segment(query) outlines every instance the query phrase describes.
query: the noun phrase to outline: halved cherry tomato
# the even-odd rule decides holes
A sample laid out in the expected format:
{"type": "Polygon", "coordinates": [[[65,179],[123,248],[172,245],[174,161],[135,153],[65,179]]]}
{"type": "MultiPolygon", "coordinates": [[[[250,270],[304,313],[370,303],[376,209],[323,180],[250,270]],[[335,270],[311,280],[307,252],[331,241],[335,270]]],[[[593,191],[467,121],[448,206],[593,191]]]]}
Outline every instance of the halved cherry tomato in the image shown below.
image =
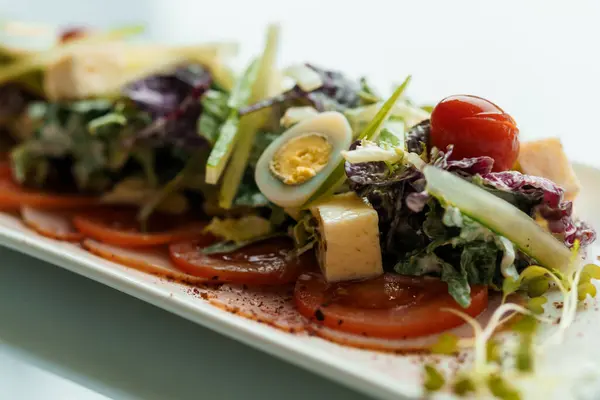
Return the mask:
{"type": "Polygon", "coordinates": [[[98,202],[96,197],[77,195],[64,195],[41,192],[23,187],[14,182],[10,174],[10,169],[7,170],[5,166],[0,166],[0,210],[18,210],[22,206],[27,206],[36,207],[42,209],[65,209],[85,207],[97,204],[98,202]]]}
{"type": "Polygon", "coordinates": [[[289,252],[294,248],[291,240],[284,238],[273,238],[252,244],[232,253],[218,254],[203,254],[202,249],[206,244],[193,241],[171,244],[170,249],[171,258],[178,268],[191,275],[208,278],[215,281],[245,284],[270,285],[276,285],[294,282],[301,273],[314,268],[316,261],[312,253],[306,253],[298,257],[290,257],[289,252]]]}
{"type": "Polygon", "coordinates": [[[448,293],[447,284],[435,278],[409,277],[389,273],[375,279],[359,282],[336,283],[330,284],[325,281],[321,274],[301,274],[296,284],[294,299],[297,308],[302,315],[318,323],[337,330],[367,336],[392,339],[418,337],[441,332],[463,324],[463,319],[442,309],[447,308],[458,309],[472,316],[478,315],[487,307],[488,299],[487,286],[472,286],[470,307],[463,310],[448,293]]]}
{"type": "Polygon", "coordinates": [[[153,214],[147,222],[147,229],[143,231],[140,223],[137,219],[137,210],[130,208],[99,208],[90,210],[74,216],[73,223],[78,230],[87,237],[106,243],[127,247],[142,247],[162,245],[194,238],[202,241],[206,244],[210,243],[213,239],[204,233],[205,223],[197,221],[190,222],[183,216],[153,214]]]}
{"type": "Polygon", "coordinates": [[[451,158],[459,159],[483,156],[488,156],[494,159],[493,171],[504,171],[513,168],[519,152],[519,131],[513,118],[492,102],[479,97],[468,95],[458,95],[445,98],[436,105],[431,116],[431,128],[430,137],[431,145],[443,150],[449,145],[455,145],[451,158]]]}

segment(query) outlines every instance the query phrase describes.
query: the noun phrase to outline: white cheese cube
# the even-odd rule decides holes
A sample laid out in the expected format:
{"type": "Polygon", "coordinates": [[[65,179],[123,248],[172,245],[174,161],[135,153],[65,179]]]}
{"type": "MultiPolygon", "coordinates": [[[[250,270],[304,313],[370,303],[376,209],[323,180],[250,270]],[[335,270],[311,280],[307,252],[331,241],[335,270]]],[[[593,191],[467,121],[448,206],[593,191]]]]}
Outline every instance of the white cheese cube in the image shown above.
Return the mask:
{"type": "Polygon", "coordinates": [[[362,200],[354,192],[334,196],[329,200],[314,206],[310,210],[318,222],[318,230],[320,238],[318,253],[320,266],[325,279],[330,282],[372,278],[383,274],[382,259],[379,238],[378,216],[376,211],[362,200]]]}

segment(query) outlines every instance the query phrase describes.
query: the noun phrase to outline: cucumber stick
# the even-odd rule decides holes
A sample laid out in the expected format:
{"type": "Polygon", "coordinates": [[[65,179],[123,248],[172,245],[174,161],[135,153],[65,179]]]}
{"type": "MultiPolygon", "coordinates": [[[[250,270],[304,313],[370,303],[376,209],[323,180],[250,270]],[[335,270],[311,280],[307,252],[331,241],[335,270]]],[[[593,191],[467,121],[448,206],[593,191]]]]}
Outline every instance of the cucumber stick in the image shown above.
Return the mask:
{"type": "MultiPolygon", "coordinates": [[[[228,166],[225,170],[219,194],[219,207],[226,209],[230,209],[242,180],[255,139],[256,135],[267,119],[269,110],[263,110],[245,116],[239,121],[238,132],[239,137],[228,166]]],[[[271,25],[268,30],[265,48],[259,62],[259,68],[258,75],[255,81],[250,98],[251,102],[255,102],[274,96],[279,88],[278,73],[276,65],[279,43],[280,29],[278,25],[271,25]]]]}
{"type": "Polygon", "coordinates": [[[255,59],[246,70],[242,76],[237,80],[231,92],[227,105],[230,109],[228,117],[221,127],[219,136],[208,158],[206,169],[206,182],[210,184],[217,184],[221,175],[231,156],[234,147],[238,138],[240,119],[238,112],[239,108],[248,103],[251,95],[253,86],[258,74],[259,64],[255,59]]]}
{"type": "Polygon", "coordinates": [[[427,183],[426,191],[443,203],[457,207],[464,214],[472,218],[496,233],[507,238],[512,242],[522,251],[535,259],[544,267],[560,271],[565,271],[569,269],[571,262],[571,252],[566,246],[545,230],[526,214],[511,204],[490,193],[483,189],[441,169],[427,165],[423,170],[427,183]]]}

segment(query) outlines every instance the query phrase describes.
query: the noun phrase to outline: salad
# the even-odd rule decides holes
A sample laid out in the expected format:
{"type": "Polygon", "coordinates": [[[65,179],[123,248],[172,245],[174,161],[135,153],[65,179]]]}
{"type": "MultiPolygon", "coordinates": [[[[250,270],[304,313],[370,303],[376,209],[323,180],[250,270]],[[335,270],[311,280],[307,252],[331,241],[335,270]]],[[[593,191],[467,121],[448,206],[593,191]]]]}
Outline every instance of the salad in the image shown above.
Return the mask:
{"type": "MultiPolygon", "coordinates": [[[[486,390],[503,399],[514,391],[502,377],[502,366],[488,353],[491,336],[509,315],[523,314],[514,325],[521,337],[516,370],[528,371],[532,348],[532,333],[541,316],[547,290],[559,290],[564,296],[565,307],[558,334],[568,327],[580,301],[597,292],[590,280],[599,277],[598,266],[579,262],[587,246],[595,240],[596,232],[572,213],[580,185],[558,139],[521,142],[516,121],[492,101],[473,95],[450,95],[432,106],[419,106],[404,95],[410,76],[385,99],[364,78],[357,80],[309,62],[280,70],[276,63],[280,28],[269,27],[264,51],[236,76],[225,63],[233,46],[217,44],[177,47],[142,44],[128,40],[137,30],[121,29],[105,32],[75,30],[65,33],[55,47],[41,52],[4,50],[0,72],[1,126],[7,160],[0,167],[0,210],[19,212],[25,223],[44,236],[80,243],[89,251],[119,263],[217,290],[223,284],[241,285],[241,291],[268,287],[294,291],[288,303],[313,333],[345,343],[365,347],[381,339],[397,349],[420,348],[452,354],[465,346],[475,346],[474,372],[457,378],[452,387],[457,394],[486,390]],[[475,337],[468,340],[447,333],[466,323],[475,326],[475,337]],[[477,320],[485,313],[491,314],[486,329],[477,320]]],[[[435,367],[426,366],[426,389],[438,390],[445,382],[435,367]]]]}

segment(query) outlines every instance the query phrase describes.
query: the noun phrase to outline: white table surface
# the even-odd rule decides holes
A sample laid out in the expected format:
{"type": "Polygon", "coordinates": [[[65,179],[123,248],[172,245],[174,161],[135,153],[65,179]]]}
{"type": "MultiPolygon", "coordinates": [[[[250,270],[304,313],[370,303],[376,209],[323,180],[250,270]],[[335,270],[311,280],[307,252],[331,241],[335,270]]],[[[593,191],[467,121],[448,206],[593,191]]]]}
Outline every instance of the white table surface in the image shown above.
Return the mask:
{"type": "MultiPolygon", "coordinates": [[[[246,1],[122,0],[83,1],[77,0],[0,0],[3,17],[54,23],[88,23],[99,26],[129,22],[149,23],[149,35],[162,41],[190,42],[209,39],[238,39],[243,43],[241,58],[246,58],[259,50],[265,23],[279,20],[285,29],[281,63],[308,60],[356,74],[368,74],[380,86],[412,73],[414,80],[409,93],[418,100],[432,102],[454,93],[478,94],[493,100],[516,118],[524,138],[560,135],[570,156],[598,166],[598,115],[600,84],[598,42],[600,35],[600,1],[507,0],[500,2],[474,0],[428,1],[371,0],[367,1],[305,0],[301,1],[259,0],[246,1]]],[[[0,399],[151,399],[324,398],[353,400],[364,396],[240,344],[142,302],[53,266],[0,248],[0,399]]]]}

